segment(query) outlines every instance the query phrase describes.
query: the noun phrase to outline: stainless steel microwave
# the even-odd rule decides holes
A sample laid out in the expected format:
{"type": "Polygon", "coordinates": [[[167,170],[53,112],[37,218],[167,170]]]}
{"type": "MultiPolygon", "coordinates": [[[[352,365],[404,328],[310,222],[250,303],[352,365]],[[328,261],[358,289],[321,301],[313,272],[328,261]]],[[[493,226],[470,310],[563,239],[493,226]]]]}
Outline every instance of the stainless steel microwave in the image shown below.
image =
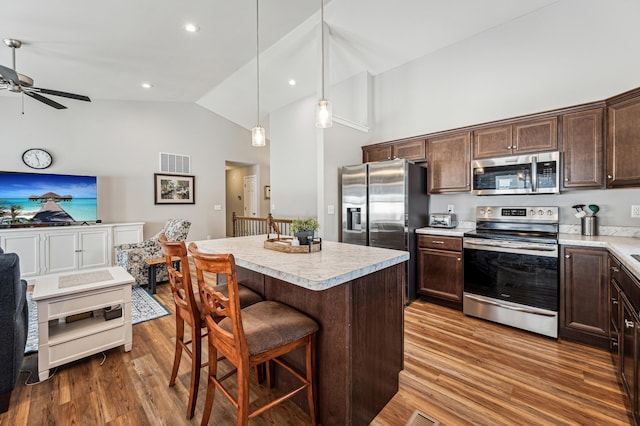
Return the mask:
{"type": "Polygon", "coordinates": [[[540,194],[559,193],[560,152],[546,152],[533,154],[477,160],[472,161],[472,193],[478,195],[529,194],[540,194]]]}

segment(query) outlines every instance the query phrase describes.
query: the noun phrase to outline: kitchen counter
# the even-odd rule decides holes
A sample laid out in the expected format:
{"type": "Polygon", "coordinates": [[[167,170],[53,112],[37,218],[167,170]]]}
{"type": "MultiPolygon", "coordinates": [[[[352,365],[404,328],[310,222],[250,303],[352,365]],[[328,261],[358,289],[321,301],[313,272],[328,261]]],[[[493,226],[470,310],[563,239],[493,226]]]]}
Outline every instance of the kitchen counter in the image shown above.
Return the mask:
{"type": "Polygon", "coordinates": [[[409,260],[409,252],[403,251],[326,241],[322,241],[322,250],[315,253],[286,253],[263,248],[263,243],[267,239],[266,235],[252,236],[195,241],[200,250],[215,253],[233,253],[238,266],[312,290],[317,291],[324,290],[403,262],[409,260]]]}
{"type": "Polygon", "coordinates": [[[474,227],[467,227],[445,228],[424,227],[415,230],[416,234],[436,235],[458,237],[462,237],[465,232],[469,232],[474,230],[474,227]]]}
{"type": "Polygon", "coordinates": [[[640,238],[634,237],[604,236],[584,236],[580,234],[575,234],[561,233],[559,236],[559,244],[565,245],[606,248],[631,272],[637,277],[640,277],[640,262],[631,257],[631,254],[640,254],[640,238]]]}
{"type": "MultiPolygon", "coordinates": [[[[313,318],[319,325],[316,348],[318,423],[326,425],[368,425],[399,389],[399,374],[403,366],[404,288],[407,278],[408,252],[333,242],[322,242],[322,251],[314,253],[286,253],[262,248],[267,235],[196,241],[197,246],[203,251],[218,253],[232,253],[236,259],[238,281],[260,294],[267,300],[275,300],[295,308],[313,318]]],[[[276,376],[276,387],[285,392],[290,390],[292,383],[288,374],[277,371],[276,376]]],[[[304,359],[299,352],[284,357],[299,370],[304,371],[304,359]]],[[[305,393],[294,396],[294,401],[307,410],[305,393]]]]}

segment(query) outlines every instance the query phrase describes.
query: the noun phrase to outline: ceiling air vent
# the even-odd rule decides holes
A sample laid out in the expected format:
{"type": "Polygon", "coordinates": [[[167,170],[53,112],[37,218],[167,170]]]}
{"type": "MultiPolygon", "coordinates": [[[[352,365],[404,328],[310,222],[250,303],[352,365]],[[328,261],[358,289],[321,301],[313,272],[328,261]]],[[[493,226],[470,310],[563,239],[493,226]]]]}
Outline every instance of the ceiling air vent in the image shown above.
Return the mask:
{"type": "Polygon", "coordinates": [[[160,171],[166,173],[189,174],[191,173],[190,160],[190,156],[177,154],[167,153],[160,152],[160,171]]]}

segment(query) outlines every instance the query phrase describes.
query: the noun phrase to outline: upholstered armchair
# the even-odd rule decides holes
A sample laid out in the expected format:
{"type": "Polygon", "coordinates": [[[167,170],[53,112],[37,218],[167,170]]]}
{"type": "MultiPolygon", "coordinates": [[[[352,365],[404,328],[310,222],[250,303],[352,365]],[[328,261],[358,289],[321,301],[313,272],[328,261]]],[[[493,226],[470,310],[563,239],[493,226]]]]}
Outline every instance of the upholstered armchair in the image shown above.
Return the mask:
{"type": "MultiPolygon", "coordinates": [[[[161,247],[158,242],[158,239],[161,234],[165,234],[168,241],[184,241],[188,234],[191,222],[183,219],[170,219],[159,232],[149,239],[139,243],[127,244],[123,244],[115,247],[116,259],[117,265],[121,266],[129,272],[135,279],[138,285],[149,285],[149,269],[145,261],[147,259],[164,257],[161,247]]],[[[156,282],[167,281],[168,275],[165,265],[160,265],[155,268],[156,272],[156,282]]]]}
{"type": "Polygon", "coordinates": [[[26,298],[26,291],[27,285],[26,281],[20,279],[20,270],[18,254],[12,253],[4,253],[0,248],[0,347],[3,347],[0,351],[0,377],[0,414],[8,410],[11,394],[19,377],[21,365],[24,358],[25,347],[28,331],[28,306],[26,298]]]}

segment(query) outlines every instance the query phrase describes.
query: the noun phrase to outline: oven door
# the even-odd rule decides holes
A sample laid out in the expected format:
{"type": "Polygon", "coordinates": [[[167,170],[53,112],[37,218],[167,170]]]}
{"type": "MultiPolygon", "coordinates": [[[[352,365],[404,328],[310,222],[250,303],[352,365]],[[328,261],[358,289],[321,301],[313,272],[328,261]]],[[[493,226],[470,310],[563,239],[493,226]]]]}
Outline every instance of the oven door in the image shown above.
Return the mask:
{"type": "Polygon", "coordinates": [[[558,265],[558,244],[494,240],[464,237],[464,286],[463,309],[465,314],[482,318],[553,337],[557,337],[559,284],[558,265]]]}
{"type": "Polygon", "coordinates": [[[558,273],[558,244],[520,242],[465,238],[464,243],[464,292],[472,294],[486,296],[491,298],[553,311],[558,311],[559,278],[558,273]]]}

